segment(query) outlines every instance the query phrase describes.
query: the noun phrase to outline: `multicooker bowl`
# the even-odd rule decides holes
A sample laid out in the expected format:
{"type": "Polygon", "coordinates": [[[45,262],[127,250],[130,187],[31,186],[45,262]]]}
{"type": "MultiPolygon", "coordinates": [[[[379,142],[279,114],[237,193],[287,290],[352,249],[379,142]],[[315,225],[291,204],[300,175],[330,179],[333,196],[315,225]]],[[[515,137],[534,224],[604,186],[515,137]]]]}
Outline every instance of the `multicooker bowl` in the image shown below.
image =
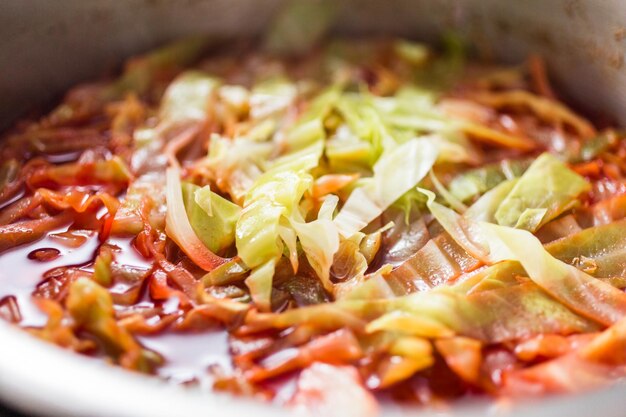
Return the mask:
{"type": "MultiPolygon", "coordinates": [[[[4,0],[0,4],[0,127],[5,127],[27,109],[49,102],[73,84],[98,76],[131,55],[184,35],[203,33],[224,36],[255,36],[263,31],[284,1],[275,0],[4,0]]],[[[340,7],[335,27],[336,32],[354,34],[398,34],[428,41],[436,39],[441,32],[451,29],[461,32],[483,53],[508,62],[520,62],[529,52],[537,52],[545,57],[558,86],[578,105],[595,113],[604,113],[626,125],[626,69],[623,62],[626,49],[626,3],[619,0],[538,0],[516,1],[486,0],[335,0],[340,7]]],[[[128,417],[145,416],[286,416],[286,411],[250,400],[170,386],[155,379],[132,374],[45,344],[0,321],[0,399],[18,409],[39,415],[128,417]]],[[[626,408],[626,386],[618,385],[604,390],[575,396],[543,399],[510,407],[480,402],[455,406],[447,413],[466,416],[497,414],[540,417],[561,415],[587,417],[598,412],[604,417],[624,416],[626,408]]],[[[432,415],[433,411],[414,409],[384,408],[383,415],[432,415]]],[[[16,271],[1,270],[0,281],[5,276],[16,271]]]]}

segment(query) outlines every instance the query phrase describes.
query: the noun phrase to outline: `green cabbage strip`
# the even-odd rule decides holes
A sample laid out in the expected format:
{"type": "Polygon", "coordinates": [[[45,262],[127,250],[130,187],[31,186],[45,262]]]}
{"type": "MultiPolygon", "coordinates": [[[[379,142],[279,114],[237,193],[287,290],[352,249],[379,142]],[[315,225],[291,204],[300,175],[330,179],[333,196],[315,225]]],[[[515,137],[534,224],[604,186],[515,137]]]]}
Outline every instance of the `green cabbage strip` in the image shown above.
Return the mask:
{"type": "Polygon", "coordinates": [[[318,141],[325,139],[326,135],[324,127],[324,122],[337,103],[341,96],[341,87],[334,86],[325,90],[312,100],[306,112],[298,119],[297,123],[290,127],[286,133],[285,138],[285,142],[290,152],[296,151],[314,144],[318,141]]]}
{"type": "Polygon", "coordinates": [[[165,199],[165,177],[162,172],[166,165],[167,161],[161,153],[169,138],[169,133],[176,130],[198,125],[206,118],[210,98],[215,89],[219,85],[219,81],[198,71],[187,71],[178,76],[168,87],[162,99],[159,111],[160,123],[154,128],[138,129],[134,134],[134,149],[131,164],[134,172],[139,174],[129,186],[127,192],[115,217],[113,228],[113,234],[136,234],[141,230],[143,223],[139,215],[140,206],[143,200],[147,198],[153,202],[149,221],[153,227],[162,230],[164,225],[165,199]]]}
{"type": "Polygon", "coordinates": [[[394,148],[384,152],[374,166],[374,175],[364,186],[354,189],[334,220],[341,234],[346,238],[361,230],[404,194],[415,186],[423,179],[434,164],[437,158],[437,147],[428,139],[412,139],[394,148]]]}
{"type": "Polygon", "coordinates": [[[540,227],[560,214],[578,204],[577,196],[590,189],[590,184],[582,177],[570,170],[561,162],[552,155],[544,153],[535,160],[528,169],[520,178],[513,188],[503,201],[495,213],[495,218],[500,225],[520,228],[534,232],[540,227]]]}
{"type": "Polygon", "coordinates": [[[329,207],[327,203],[323,205],[317,220],[306,224],[300,211],[300,202],[305,192],[311,188],[313,178],[308,172],[317,167],[324,150],[326,134],[323,123],[339,96],[339,89],[331,88],[316,96],[309,108],[294,125],[288,128],[283,138],[273,137],[274,142],[283,140],[281,145],[286,145],[286,154],[267,162],[269,155],[275,144],[269,143],[247,143],[235,152],[230,142],[223,141],[223,146],[215,148],[213,143],[208,159],[209,167],[219,170],[229,178],[230,193],[234,198],[243,200],[243,209],[235,227],[235,240],[239,258],[252,271],[246,282],[256,305],[263,311],[269,311],[274,270],[279,259],[283,254],[283,244],[287,249],[289,258],[295,273],[298,267],[298,239],[305,255],[325,286],[330,290],[329,271],[333,256],[338,247],[338,234],[331,218],[336,201],[329,207]],[[261,152],[251,152],[255,148],[261,152]],[[259,156],[265,153],[265,159],[259,156]],[[231,187],[232,182],[237,188],[231,187]]]}
{"type": "Polygon", "coordinates": [[[176,167],[169,167],[166,172],[166,201],[167,205],[166,226],[166,233],[194,263],[206,271],[210,271],[227,261],[214,253],[198,238],[191,225],[185,207],[183,197],[182,187],[180,179],[180,169],[176,167]]]}
{"type": "Polygon", "coordinates": [[[235,238],[235,225],[242,209],[235,204],[212,192],[208,186],[200,187],[190,183],[182,182],[183,199],[187,215],[192,228],[197,236],[208,249],[215,253],[222,253],[233,245],[235,238]]]}
{"type": "Polygon", "coordinates": [[[255,185],[248,193],[243,210],[236,226],[236,244],[239,256],[249,267],[254,268],[282,254],[282,248],[278,241],[279,233],[279,223],[281,216],[288,217],[312,182],[312,177],[304,170],[298,171],[286,170],[288,171],[267,172],[258,179],[255,185]]]}
{"type": "Polygon", "coordinates": [[[78,327],[94,336],[102,345],[105,351],[119,362],[138,370],[145,372],[150,372],[158,365],[161,360],[159,356],[141,347],[129,331],[119,325],[115,318],[115,312],[110,293],[104,288],[91,279],[80,278],[70,284],[68,297],[66,302],[68,311],[78,327]]]}
{"type": "Polygon", "coordinates": [[[606,278],[621,277],[625,275],[626,267],[626,219],[609,224],[602,225],[582,230],[565,238],[557,240],[546,245],[546,249],[557,258],[567,263],[578,267],[593,276],[606,278]]]}
{"type": "Polygon", "coordinates": [[[579,316],[549,296],[533,283],[521,284],[521,285],[466,295],[451,290],[445,287],[429,292],[417,293],[391,301],[399,311],[418,317],[427,317],[442,324],[456,333],[482,340],[488,343],[496,343],[546,333],[569,334],[575,332],[586,332],[598,329],[593,323],[579,316]]]}
{"type": "Polygon", "coordinates": [[[356,137],[359,142],[367,144],[368,154],[370,165],[379,158],[382,153],[385,149],[393,148],[398,140],[398,132],[391,132],[387,124],[382,120],[381,113],[373,104],[374,98],[369,95],[353,93],[344,93],[340,99],[336,104],[336,109],[343,119],[352,134],[356,137]]]}
{"type": "Polygon", "coordinates": [[[541,245],[540,241],[529,232],[481,222],[481,227],[489,243],[493,261],[516,260],[520,262],[532,280],[544,290],[574,311],[605,325],[610,325],[615,323],[626,315],[626,293],[619,290],[609,284],[595,278],[582,271],[555,258],[541,245]]]}
{"type": "Polygon", "coordinates": [[[552,296],[571,309],[599,323],[606,325],[613,324],[626,314],[626,294],[607,283],[597,279],[584,272],[553,257],[543,246],[539,240],[528,231],[471,220],[435,202],[433,193],[425,191],[429,196],[428,207],[447,232],[466,250],[487,263],[493,263],[508,260],[514,260],[520,262],[530,279],[552,296]]]}
{"type": "Polygon", "coordinates": [[[395,298],[349,299],[291,310],[277,314],[261,314],[249,316],[248,322],[251,327],[260,330],[271,328],[286,328],[294,325],[307,324],[321,329],[330,330],[346,327],[372,332],[389,331],[399,334],[427,337],[438,337],[459,334],[475,338],[488,343],[497,343],[547,333],[566,334],[597,331],[598,325],[576,314],[529,281],[525,284],[466,295],[455,291],[448,286],[395,298]]]}
{"type": "Polygon", "coordinates": [[[467,202],[474,198],[483,194],[492,189],[504,181],[519,178],[533,161],[521,158],[521,160],[504,160],[494,164],[490,164],[464,172],[453,178],[448,185],[450,191],[455,197],[463,202],[467,202]]]}
{"type": "MultiPolygon", "coordinates": [[[[236,244],[238,255],[245,264],[252,269],[251,275],[246,280],[255,304],[262,310],[269,311],[273,276],[277,260],[282,256],[283,250],[281,235],[281,219],[289,220],[299,208],[299,203],[305,193],[312,185],[313,177],[307,172],[317,166],[323,150],[323,142],[319,141],[292,154],[288,154],[275,160],[270,169],[260,176],[246,194],[244,206],[236,226],[236,244]]],[[[283,232],[288,247],[293,252],[293,237],[283,232]]]]}
{"type": "Polygon", "coordinates": [[[256,307],[261,311],[271,311],[271,298],[273,279],[278,256],[277,254],[276,256],[268,260],[264,263],[255,267],[245,281],[256,307]]]}
{"type": "Polygon", "coordinates": [[[245,194],[244,207],[236,227],[236,244],[239,257],[253,271],[246,281],[256,305],[263,311],[269,311],[273,276],[277,260],[283,255],[283,244],[287,247],[294,274],[298,268],[298,240],[305,255],[327,290],[332,291],[329,275],[330,266],[339,245],[339,237],[336,227],[332,221],[332,215],[338,198],[329,196],[319,212],[317,220],[306,223],[300,212],[299,203],[305,192],[311,188],[313,177],[307,172],[318,166],[324,148],[325,132],[323,122],[339,97],[339,89],[330,88],[317,96],[295,125],[287,130],[285,137],[288,153],[270,162],[265,173],[258,175],[245,194]]]}

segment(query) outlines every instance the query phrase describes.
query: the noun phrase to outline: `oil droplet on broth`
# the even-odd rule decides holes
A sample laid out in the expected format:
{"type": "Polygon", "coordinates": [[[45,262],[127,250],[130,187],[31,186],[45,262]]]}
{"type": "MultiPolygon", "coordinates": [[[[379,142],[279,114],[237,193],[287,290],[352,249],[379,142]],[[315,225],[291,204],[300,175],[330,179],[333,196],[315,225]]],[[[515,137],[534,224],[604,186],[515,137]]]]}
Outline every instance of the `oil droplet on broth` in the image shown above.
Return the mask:
{"type": "MultiPolygon", "coordinates": [[[[86,265],[84,269],[89,270],[88,264],[93,261],[100,245],[96,232],[86,231],[77,231],[67,234],[67,227],[53,231],[38,241],[6,251],[0,257],[0,300],[11,296],[18,305],[21,318],[19,324],[23,327],[40,327],[46,324],[47,316],[36,307],[31,295],[48,271],[62,267],[86,265]]],[[[165,362],[156,372],[159,376],[175,384],[196,383],[203,387],[212,388],[213,378],[209,368],[216,366],[228,374],[232,371],[232,365],[228,350],[228,335],[226,331],[218,329],[200,332],[176,332],[168,331],[152,335],[135,335],[136,339],[145,347],[161,355],[165,362]]],[[[110,237],[106,243],[120,249],[115,251],[115,261],[122,265],[143,269],[151,269],[152,261],[143,257],[132,245],[132,238],[110,237]]],[[[141,307],[143,302],[133,304],[134,308],[141,307]]],[[[152,302],[147,302],[145,308],[153,307],[152,302]]],[[[177,304],[171,306],[172,310],[177,308],[177,304]]]]}
{"type": "MultiPolygon", "coordinates": [[[[85,243],[77,247],[69,247],[49,235],[39,240],[26,245],[19,246],[3,253],[0,257],[0,298],[7,296],[14,296],[16,300],[22,318],[20,325],[26,327],[40,327],[46,323],[47,317],[36,306],[32,300],[31,294],[46,272],[52,269],[65,266],[80,265],[91,261],[99,244],[96,232],[84,231],[85,243]],[[58,251],[58,256],[44,262],[28,257],[32,253],[44,249],[58,251]]],[[[50,234],[68,231],[66,226],[65,228],[54,231],[50,234]]]]}
{"type": "Polygon", "coordinates": [[[36,249],[32,251],[27,255],[28,259],[41,262],[48,262],[58,258],[61,254],[60,250],[53,248],[42,248],[40,249],[36,249]]]}

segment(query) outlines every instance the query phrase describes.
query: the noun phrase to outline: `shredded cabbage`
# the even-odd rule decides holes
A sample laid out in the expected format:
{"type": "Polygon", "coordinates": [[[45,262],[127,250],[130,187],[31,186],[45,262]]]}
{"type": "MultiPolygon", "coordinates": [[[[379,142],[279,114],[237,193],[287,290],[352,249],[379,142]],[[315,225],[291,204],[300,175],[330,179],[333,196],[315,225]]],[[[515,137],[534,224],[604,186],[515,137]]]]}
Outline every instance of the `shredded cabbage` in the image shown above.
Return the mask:
{"type": "Polygon", "coordinates": [[[176,242],[181,249],[199,266],[209,272],[227,260],[216,255],[202,243],[194,231],[190,223],[185,207],[184,203],[179,169],[175,167],[169,167],[166,173],[167,184],[166,193],[167,207],[168,207],[166,219],[166,232],[171,239],[176,242]]]}
{"type": "Polygon", "coordinates": [[[322,283],[327,290],[332,293],[332,284],[330,281],[330,269],[333,262],[333,257],[339,248],[339,235],[337,227],[332,220],[333,213],[338,202],[338,198],[333,195],[328,195],[319,210],[318,217],[316,220],[306,223],[295,217],[291,219],[291,224],[297,235],[303,251],[304,251],[309,262],[316,272],[322,283]]]}
{"type": "Polygon", "coordinates": [[[170,333],[174,337],[224,326],[232,365],[208,374],[215,388],[272,397],[274,381],[295,377],[295,394],[279,393],[280,401],[293,405],[312,404],[344,416],[350,400],[328,379],[340,374],[365,402],[361,415],[374,415],[370,389],[428,402],[477,391],[501,395],[577,390],[624,376],[626,333],[626,148],[623,131],[607,129],[596,134],[594,125],[556,100],[540,57],[531,57],[529,65],[505,68],[484,62],[464,70],[467,51],[460,38],[448,36],[440,53],[418,43],[392,39],[336,40],[301,56],[322,38],[336,9],[328,0],[295,1],[276,21],[261,50],[244,42],[215,50],[193,68],[186,68],[210,42],[195,39],[133,60],[119,80],[78,87],[50,116],[12,128],[0,145],[0,155],[7,161],[0,169],[0,264],[27,254],[35,263],[53,261],[28,294],[0,296],[0,316],[25,327],[37,336],[79,352],[94,353],[126,368],[157,374],[164,359],[177,361],[143,347],[171,347],[167,336],[153,344],[150,337],[170,333]],[[96,257],[88,264],[62,262],[68,252],[91,254],[97,244],[96,257]],[[44,327],[31,327],[30,300],[49,317],[44,327]],[[337,401],[337,410],[320,400],[337,401]]]}
{"type": "Polygon", "coordinates": [[[437,150],[430,140],[414,139],[403,144],[383,154],[374,167],[374,175],[365,185],[354,190],[334,220],[344,238],[349,237],[362,229],[405,193],[418,184],[426,175],[437,159],[437,150]],[[403,166],[407,169],[397,169],[403,166]]]}
{"type": "Polygon", "coordinates": [[[210,105],[210,98],[215,92],[220,83],[218,80],[204,73],[197,71],[187,71],[179,76],[170,84],[163,97],[159,111],[162,129],[166,126],[170,128],[176,125],[192,122],[203,121],[207,116],[207,111],[210,105]]]}
{"type": "Polygon", "coordinates": [[[513,226],[535,232],[540,226],[579,203],[577,197],[590,189],[589,183],[583,178],[569,169],[551,154],[544,153],[536,159],[522,176],[502,202],[495,213],[495,217],[499,225],[513,226]]]}
{"type": "Polygon", "coordinates": [[[235,240],[235,225],[241,212],[241,208],[235,204],[210,191],[210,186],[201,187],[185,182],[182,184],[183,198],[187,215],[192,228],[198,237],[207,248],[215,253],[223,253],[232,246],[235,240]]]}

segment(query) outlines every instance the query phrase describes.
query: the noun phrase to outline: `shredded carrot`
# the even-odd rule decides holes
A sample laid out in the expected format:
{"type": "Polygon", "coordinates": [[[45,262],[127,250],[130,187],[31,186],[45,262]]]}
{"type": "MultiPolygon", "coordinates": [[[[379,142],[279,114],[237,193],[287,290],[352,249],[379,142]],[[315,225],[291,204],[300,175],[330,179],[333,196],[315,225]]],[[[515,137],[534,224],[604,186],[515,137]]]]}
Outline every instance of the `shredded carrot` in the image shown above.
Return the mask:
{"type": "Polygon", "coordinates": [[[550,84],[547,74],[544,61],[542,57],[535,54],[531,54],[528,59],[528,66],[531,77],[533,88],[539,94],[549,99],[556,100],[556,96],[550,84]]]}
{"type": "Polygon", "coordinates": [[[178,152],[186,146],[190,144],[200,130],[200,126],[197,123],[186,128],[167,143],[163,153],[168,159],[171,166],[180,167],[180,164],[176,156],[178,152]]]}
{"type": "Polygon", "coordinates": [[[599,161],[593,161],[575,165],[571,168],[580,175],[591,177],[598,177],[601,172],[601,167],[599,161]]]}
{"type": "Polygon", "coordinates": [[[598,133],[590,122],[575,113],[563,104],[546,98],[535,95],[527,91],[519,90],[496,92],[484,92],[476,93],[473,98],[480,103],[491,106],[498,109],[507,107],[522,108],[527,108],[544,121],[553,124],[564,123],[572,128],[583,138],[589,138],[594,136],[598,133]]]}

